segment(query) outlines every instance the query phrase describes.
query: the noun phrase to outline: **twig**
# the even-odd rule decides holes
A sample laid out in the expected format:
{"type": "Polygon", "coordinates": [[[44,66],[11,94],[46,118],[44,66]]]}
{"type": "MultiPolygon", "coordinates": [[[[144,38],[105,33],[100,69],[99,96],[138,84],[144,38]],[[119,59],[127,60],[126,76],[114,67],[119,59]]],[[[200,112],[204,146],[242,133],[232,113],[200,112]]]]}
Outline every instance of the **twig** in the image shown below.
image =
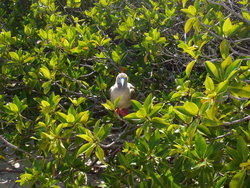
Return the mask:
{"type": "Polygon", "coordinates": [[[223,135],[218,136],[214,138],[211,139],[214,140],[220,139],[233,134],[233,131],[232,131],[230,132],[229,132],[223,135]]]}
{"type": "Polygon", "coordinates": [[[250,21],[246,19],[239,14],[229,7],[222,1],[219,1],[222,3],[218,3],[211,0],[208,0],[209,3],[219,5],[223,7],[227,10],[233,15],[248,23],[249,25],[250,23],[250,21]]]}
{"type": "Polygon", "coordinates": [[[236,100],[249,100],[249,98],[242,97],[238,98],[240,97],[236,97],[230,94],[229,97],[236,100]]]}
{"type": "Polygon", "coordinates": [[[241,119],[236,120],[229,122],[225,122],[221,125],[223,126],[227,126],[237,124],[241,122],[245,122],[244,121],[250,120],[250,115],[248,116],[247,116],[241,119]]]}
{"type": "Polygon", "coordinates": [[[109,144],[105,145],[100,143],[99,145],[104,148],[109,148],[113,146],[114,144],[118,142],[122,135],[123,136],[125,134],[129,125],[127,125],[123,131],[124,132],[121,132],[115,140],[116,141],[114,141],[109,144]]]}
{"type": "Polygon", "coordinates": [[[22,149],[12,144],[6,140],[3,136],[4,135],[0,135],[0,140],[1,140],[8,146],[14,149],[24,153],[32,157],[33,158],[38,159],[43,158],[41,156],[37,156],[22,149]]]}
{"type": "Polygon", "coordinates": [[[84,95],[83,93],[79,92],[75,92],[68,89],[59,84],[58,81],[56,81],[52,83],[58,86],[58,87],[64,90],[69,93],[73,94],[77,96],[83,96],[85,97],[86,98],[98,103],[102,103],[97,99],[97,97],[93,95],[91,96],[85,96],[84,95]]]}

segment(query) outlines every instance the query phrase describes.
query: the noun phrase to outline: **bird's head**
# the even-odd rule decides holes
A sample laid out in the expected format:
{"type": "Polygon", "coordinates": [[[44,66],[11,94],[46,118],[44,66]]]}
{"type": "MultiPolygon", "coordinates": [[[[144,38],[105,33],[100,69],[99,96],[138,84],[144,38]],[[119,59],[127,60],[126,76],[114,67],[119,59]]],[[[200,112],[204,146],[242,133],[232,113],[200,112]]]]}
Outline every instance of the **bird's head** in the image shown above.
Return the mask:
{"type": "Polygon", "coordinates": [[[117,77],[116,78],[116,82],[118,85],[118,87],[123,87],[127,85],[128,80],[128,76],[124,73],[119,73],[117,77]]]}

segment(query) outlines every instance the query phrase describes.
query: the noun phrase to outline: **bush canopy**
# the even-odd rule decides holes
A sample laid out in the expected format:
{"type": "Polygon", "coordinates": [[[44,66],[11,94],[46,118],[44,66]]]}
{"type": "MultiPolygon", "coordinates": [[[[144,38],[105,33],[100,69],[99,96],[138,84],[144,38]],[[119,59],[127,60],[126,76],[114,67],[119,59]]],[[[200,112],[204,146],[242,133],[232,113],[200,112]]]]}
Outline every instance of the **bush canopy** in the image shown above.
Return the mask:
{"type": "MultiPolygon", "coordinates": [[[[142,188],[173,187],[218,187],[245,188],[250,187],[250,84],[250,16],[248,0],[233,1],[212,0],[67,0],[0,0],[0,140],[7,146],[15,149],[15,154],[23,163],[28,164],[17,181],[21,186],[34,187],[138,187],[142,188]],[[116,75],[120,72],[125,72],[136,89],[136,96],[132,101],[132,107],[129,114],[123,118],[115,114],[116,104],[111,103],[109,97],[109,88],[114,84],[116,75]]],[[[0,153],[1,160],[7,156],[3,144],[0,153]]]]}

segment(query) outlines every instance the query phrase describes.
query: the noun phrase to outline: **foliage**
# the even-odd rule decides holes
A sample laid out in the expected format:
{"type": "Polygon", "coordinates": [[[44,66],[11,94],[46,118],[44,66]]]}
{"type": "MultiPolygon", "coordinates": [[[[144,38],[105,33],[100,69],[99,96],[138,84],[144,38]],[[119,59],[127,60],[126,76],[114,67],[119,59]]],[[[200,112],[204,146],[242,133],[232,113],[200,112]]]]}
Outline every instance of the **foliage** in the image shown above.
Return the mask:
{"type": "Polygon", "coordinates": [[[238,1],[202,0],[189,1],[185,0],[143,0],[97,0],[93,1],[67,0],[1,0],[0,5],[0,107],[1,141],[5,140],[18,147],[16,153],[24,160],[28,160],[31,164],[19,178],[20,185],[34,187],[76,187],[85,186],[120,187],[250,187],[250,154],[249,150],[250,134],[250,113],[249,109],[250,87],[249,83],[250,69],[249,43],[250,33],[250,24],[249,5],[247,0],[238,1]],[[133,110],[123,119],[114,114],[115,106],[108,99],[108,89],[113,84],[116,74],[120,71],[126,71],[132,84],[136,86],[137,98],[132,100],[133,110]],[[100,180],[95,182],[93,176],[100,180]]]}

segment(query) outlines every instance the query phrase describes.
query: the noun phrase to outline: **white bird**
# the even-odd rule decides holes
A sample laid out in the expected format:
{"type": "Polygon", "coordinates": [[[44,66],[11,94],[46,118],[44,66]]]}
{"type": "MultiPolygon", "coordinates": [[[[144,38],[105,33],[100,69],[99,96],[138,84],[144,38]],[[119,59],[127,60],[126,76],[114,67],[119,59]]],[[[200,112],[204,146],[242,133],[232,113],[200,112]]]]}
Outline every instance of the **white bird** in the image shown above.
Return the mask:
{"type": "Polygon", "coordinates": [[[128,114],[128,110],[127,110],[131,105],[131,94],[134,93],[134,86],[130,83],[128,81],[128,76],[124,73],[119,73],[116,78],[116,82],[115,83],[110,89],[110,95],[111,101],[113,104],[116,98],[120,97],[120,99],[117,105],[117,109],[116,110],[117,114],[124,116],[128,114]]]}

